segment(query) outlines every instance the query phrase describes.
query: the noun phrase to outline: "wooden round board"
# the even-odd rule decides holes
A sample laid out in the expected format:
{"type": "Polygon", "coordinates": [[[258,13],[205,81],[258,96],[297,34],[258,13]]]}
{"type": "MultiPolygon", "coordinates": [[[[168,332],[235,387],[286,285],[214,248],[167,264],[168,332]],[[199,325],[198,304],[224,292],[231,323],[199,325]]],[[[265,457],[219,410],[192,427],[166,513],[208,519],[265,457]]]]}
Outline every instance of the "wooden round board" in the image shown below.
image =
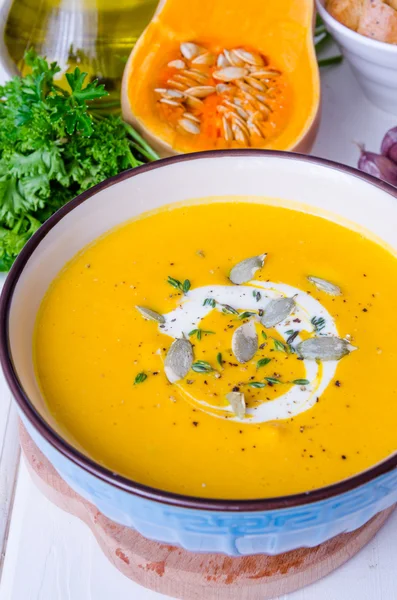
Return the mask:
{"type": "Polygon", "coordinates": [[[32,478],[47,498],[64,510],[78,517],[90,527],[104,553],[117,569],[139,584],[166,595],[185,600],[268,600],[304,587],[329,574],[358,552],[372,538],[385,522],[394,507],[379,514],[355,532],[340,535],[312,549],[303,548],[276,556],[259,555],[235,558],[217,554],[195,554],[180,548],[148,540],[132,529],[117,524],[103,515],[90,503],[74,492],[62,479],[34,443],[22,425],[20,429],[21,446],[32,478]]]}

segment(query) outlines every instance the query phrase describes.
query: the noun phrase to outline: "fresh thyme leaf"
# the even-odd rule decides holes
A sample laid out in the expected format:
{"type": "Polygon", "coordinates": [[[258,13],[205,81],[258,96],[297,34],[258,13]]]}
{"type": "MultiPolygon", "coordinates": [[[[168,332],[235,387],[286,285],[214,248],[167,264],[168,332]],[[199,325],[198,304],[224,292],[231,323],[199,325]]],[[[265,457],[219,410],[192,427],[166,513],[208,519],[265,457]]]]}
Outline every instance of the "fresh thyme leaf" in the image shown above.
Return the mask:
{"type": "Polygon", "coordinates": [[[295,330],[287,330],[286,332],[285,330],[285,335],[290,335],[295,332],[293,331],[295,330]]]}
{"type": "Polygon", "coordinates": [[[206,298],[203,303],[203,306],[207,306],[208,305],[212,307],[213,308],[215,308],[216,304],[216,300],[212,298],[206,298]]]}
{"type": "Polygon", "coordinates": [[[296,379],[291,382],[291,383],[297,385],[304,386],[309,384],[310,382],[309,380],[305,379],[296,379]]]}
{"type": "Polygon", "coordinates": [[[261,334],[264,339],[267,340],[268,337],[265,331],[262,331],[261,334]]]}
{"type": "Polygon", "coordinates": [[[188,335],[191,336],[197,335],[196,336],[198,340],[201,340],[202,339],[202,335],[216,334],[215,333],[214,331],[199,329],[201,328],[199,328],[191,330],[188,335]]]}
{"type": "Polygon", "coordinates": [[[222,308],[223,306],[222,311],[223,313],[228,314],[239,315],[238,311],[229,305],[223,303],[222,308]]]}
{"type": "Polygon", "coordinates": [[[254,290],[253,293],[253,297],[257,300],[255,301],[259,302],[261,298],[261,293],[258,291],[254,290]]]}
{"type": "Polygon", "coordinates": [[[271,362],[271,358],[262,358],[257,362],[256,367],[258,369],[264,366],[265,366],[271,362]]]}
{"type": "Polygon", "coordinates": [[[218,353],[216,358],[218,363],[221,368],[223,367],[223,360],[222,355],[220,352],[218,353]]]}
{"type": "Polygon", "coordinates": [[[299,331],[292,331],[288,338],[287,338],[286,342],[289,347],[299,334],[299,331]]]}
{"type": "Polygon", "coordinates": [[[275,338],[273,338],[274,348],[277,351],[283,352],[287,353],[287,348],[284,343],[283,343],[279,340],[275,338]]]}
{"type": "Polygon", "coordinates": [[[213,367],[208,362],[204,361],[195,361],[192,365],[192,370],[198,373],[209,373],[214,371],[213,367]]]}
{"type": "Polygon", "coordinates": [[[139,384],[145,381],[147,378],[148,377],[146,373],[142,372],[141,372],[137,374],[134,381],[134,385],[139,384]]]}
{"type": "Polygon", "coordinates": [[[265,377],[265,379],[268,383],[273,384],[280,384],[282,383],[279,379],[270,377],[265,377]]]}
{"type": "Polygon", "coordinates": [[[318,317],[318,318],[314,316],[311,320],[311,322],[314,328],[314,331],[319,333],[319,332],[325,328],[325,326],[326,322],[324,318],[320,317],[318,317]]]}
{"type": "Polygon", "coordinates": [[[241,320],[246,319],[256,314],[255,312],[247,311],[244,312],[239,314],[238,318],[241,320]]]}
{"type": "Polygon", "coordinates": [[[180,281],[170,276],[168,276],[167,281],[170,285],[184,294],[187,294],[191,286],[190,281],[186,279],[183,283],[180,281]]]}
{"type": "Polygon", "coordinates": [[[266,387],[267,384],[263,382],[252,381],[254,382],[249,382],[247,385],[251,387],[258,388],[262,388],[266,387]]]}

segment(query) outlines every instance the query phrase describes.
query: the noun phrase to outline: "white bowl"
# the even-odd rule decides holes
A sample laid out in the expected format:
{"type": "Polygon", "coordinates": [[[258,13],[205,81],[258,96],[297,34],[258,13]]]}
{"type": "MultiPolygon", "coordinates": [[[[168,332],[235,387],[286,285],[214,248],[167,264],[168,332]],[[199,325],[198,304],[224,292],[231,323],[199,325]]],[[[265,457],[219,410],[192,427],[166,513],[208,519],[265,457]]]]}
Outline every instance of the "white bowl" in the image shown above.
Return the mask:
{"type": "Polygon", "coordinates": [[[365,94],[372,103],[387,112],[397,115],[397,45],[382,42],[369,38],[350,29],[342,24],[329,14],[325,7],[325,0],[316,0],[317,8],[327,28],[341,48],[365,94]]]}

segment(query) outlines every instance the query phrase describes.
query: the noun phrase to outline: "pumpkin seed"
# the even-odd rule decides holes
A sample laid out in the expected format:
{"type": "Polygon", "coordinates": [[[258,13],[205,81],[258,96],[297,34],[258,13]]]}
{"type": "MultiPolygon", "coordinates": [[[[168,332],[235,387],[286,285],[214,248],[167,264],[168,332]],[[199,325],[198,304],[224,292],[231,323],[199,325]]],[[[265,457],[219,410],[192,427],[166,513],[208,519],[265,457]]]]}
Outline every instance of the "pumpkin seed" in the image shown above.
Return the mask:
{"type": "Polygon", "coordinates": [[[216,85],[216,92],[219,94],[223,94],[223,93],[231,91],[232,87],[230,85],[223,83],[216,85]]]}
{"type": "Polygon", "coordinates": [[[232,122],[232,129],[234,136],[235,140],[243,144],[248,146],[250,145],[249,141],[249,137],[238,123],[234,122],[232,122]]]}
{"type": "Polygon", "coordinates": [[[258,338],[253,321],[245,323],[236,329],[232,337],[232,350],[238,362],[245,363],[252,359],[258,349],[258,338]]]}
{"type": "Polygon", "coordinates": [[[281,72],[276,70],[256,70],[258,71],[251,72],[251,76],[258,79],[262,79],[265,78],[265,79],[278,76],[281,75],[281,72]]]}
{"type": "Polygon", "coordinates": [[[247,63],[254,66],[263,66],[264,62],[260,55],[258,54],[247,51],[241,48],[240,48],[233,50],[234,54],[238,56],[244,63],[247,63]]]}
{"type": "Polygon", "coordinates": [[[194,43],[190,42],[185,42],[180,45],[180,50],[183,56],[188,60],[190,60],[194,58],[200,54],[203,50],[201,47],[194,43]]]}
{"type": "Polygon", "coordinates": [[[194,86],[196,82],[191,78],[183,74],[186,71],[182,71],[181,74],[178,73],[174,75],[173,80],[187,85],[189,87],[190,87],[194,86]]]}
{"type": "Polygon", "coordinates": [[[199,109],[201,108],[203,104],[202,100],[193,96],[186,94],[186,103],[189,108],[195,109],[199,109]]]}
{"type": "Polygon", "coordinates": [[[161,324],[165,323],[165,320],[164,316],[148,308],[141,306],[136,306],[136,308],[142,315],[145,319],[157,322],[161,324]]]}
{"type": "Polygon", "coordinates": [[[186,89],[186,94],[199,98],[204,98],[214,93],[215,91],[215,87],[213,86],[197,86],[186,89]]]}
{"type": "Polygon", "coordinates": [[[237,80],[245,77],[248,73],[247,69],[239,67],[230,66],[216,71],[212,74],[215,79],[227,82],[237,80]]]}
{"type": "Polygon", "coordinates": [[[226,394],[226,398],[230,405],[234,413],[238,418],[243,419],[246,413],[246,408],[245,397],[243,393],[237,392],[231,392],[226,394]]]}
{"type": "Polygon", "coordinates": [[[183,118],[178,120],[178,124],[187,132],[195,135],[200,133],[200,129],[199,125],[198,125],[191,120],[187,118],[183,118]]]}
{"type": "Polygon", "coordinates": [[[269,302],[265,310],[265,312],[261,320],[261,324],[267,328],[271,328],[275,326],[286,319],[291,313],[294,309],[296,305],[294,298],[277,298],[279,299],[274,299],[269,302]]]}
{"type": "MultiPolygon", "coordinates": [[[[162,96],[166,98],[173,99],[182,98],[185,96],[184,95],[181,91],[173,89],[166,89],[162,92],[162,96]]],[[[156,91],[159,89],[155,90],[156,91]]]]}
{"type": "Polygon", "coordinates": [[[225,55],[223,53],[219,55],[217,61],[217,66],[222,68],[230,66],[231,64],[225,55]]]}
{"type": "Polygon", "coordinates": [[[168,66],[171,67],[178,69],[184,69],[186,66],[185,62],[183,60],[177,59],[178,60],[174,60],[168,63],[168,66]]]}
{"type": "Polygon", "coordinates": [[[200,119],[191,113],[189,112],[185,112],[183,113],[183,117],[184,117],[191,120],[192,121],[197,122],[195,123],[199,123],[201,122],[200,119]]]}
{"type": "Polygon", "coordinates": [[[246,259],[240,262],[232,268],[229,274],[229,278],[232,283],[239,285],[249,282],[253,277],[258,269],[262,268],[266,257],[266,253],[261,255],[260,255],[246,259]]]}
{"type": "Polygon", "coordinates": [[[307,279],[316,286],[317,289],[326,293],[330,295],[335,296],[341,295],[342,291],[338,286],[324,279],[314,276],[308,276],[307,279]]]}
{"type": "Polygon", "coordinates": [[[260,130],[252,121],[248,120],[247,123],[249,129],[252,135],[253,134],[254,134],[260,137],[262,137],[262,134],[260,130]]]}
{"type": "Polygon", "coordinates": [[[186,89],[187,89],[188,85],[182,83],[171,79],[167,81],[168,85],[172,86],[172,87],[177,89],[183,91],[186,89]]]}
{"type": "Polygon", "coordinates": [[[206,52],[197,56],[192,60],[192,64],[201,64],[209,66],[213,65],[215,61],[215,56],[210,52],[206,52]]]}
{"type": "Polygon", "coordinates": [[[172,106],[177,106],[175,107],[181,106],[179,102],[175,100],[173,100],[166,98],[161,98],[160,101],[160,103],[163,103],[172,106]]]}
{"type": "Polygon", "coordinates": [[[232,120],[239,125],[242,130],[244,131],[247,136],[249,136],[249,131],[246,122],[237,114],[233,112],[231,115],[232,120]]]}
{"type": "Polygon", "coordinates": [[[171,384],[185,377],[191,368],[194,358],[192,345],[188,339],[176,339],[171,345],[166,356],[164,364],[165,373],[171,384]]]}
{"type": "Polygon", "coordinates": [[[324,336],[320,337],[316,337],[305,340],[296,347],[297,354],[302,358],[308,360],[317,360],[324,361],[339,360],[346,355],[357,349],[347,341],[347,340],[333,336],[324,336]]]}
{"type": "Polygon", "coordinates": [[[259,91],[266,91],[267,87],[265,84],[256,79],[252,77],[247,76],[245,79],[246,82],[252,87],[259,91]]]}
{"type": "Polygon", "coordinates": [[[185,70],[181,71],[182,74],[187,77],[191,79],[195,82],[202,84],[206,84],[208,80],[208,76],[199,71],[198,71],[194,69],[189,69],[191,70],[185,70]]]}
{"type": "Polygon", "coordinates": [[[224,137],[226,141],[232,141],[233,139],[233,135],[232,130],[230,126],[229,122],[225,116],[223,116],[222,119],[222,123],[223,127],[224,137]]]}
{"type": "Polygon", "coordinates": [[[229,62],[232,66],[236,66],[238,67],[245,66],[245,65],[244,61],[239,58],[237,54],[235,54],[234,50],[228,51],[230,50],[224,49],[224,53],[229,62]]]}

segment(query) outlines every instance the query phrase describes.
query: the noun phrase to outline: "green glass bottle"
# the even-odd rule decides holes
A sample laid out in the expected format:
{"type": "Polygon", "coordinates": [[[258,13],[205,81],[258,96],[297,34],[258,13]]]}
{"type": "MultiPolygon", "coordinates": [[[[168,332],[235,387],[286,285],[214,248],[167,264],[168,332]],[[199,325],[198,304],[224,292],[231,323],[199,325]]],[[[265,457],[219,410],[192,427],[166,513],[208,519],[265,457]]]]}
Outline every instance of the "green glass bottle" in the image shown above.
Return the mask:
{"type": "Polygon", "coordinates": [[[119,100],[121,78],[127,58],[138,38],[154,14],[158,0],[6,0],[0,14],[2,29],[2,54],[6,69],[11,73],[26,73],[23,57],[26,50],[34,48],[39,55],[45,56],[51,61],[57,61],[62,70],[58,77],[61,86],[65,71],[76,66],[88,73],[91,79],[98,78],[105,86],[110,95],[104,101],[119,100]]]}

